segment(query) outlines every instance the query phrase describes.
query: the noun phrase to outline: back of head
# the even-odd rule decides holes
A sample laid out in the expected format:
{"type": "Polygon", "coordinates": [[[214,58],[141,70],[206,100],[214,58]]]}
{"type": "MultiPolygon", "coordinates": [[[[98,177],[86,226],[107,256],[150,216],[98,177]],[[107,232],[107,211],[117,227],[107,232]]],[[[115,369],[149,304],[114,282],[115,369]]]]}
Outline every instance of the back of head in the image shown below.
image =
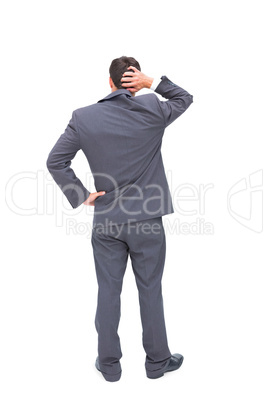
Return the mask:
{"type": "Polygon", "coordinates": [[[127,70],[129,66],[133,66],[137,68],[137,69],[141,71],[140,65],[139,64],[135,58],[131,57],[122,56],[119,58],[117,58],[113,60],[111,64],[109,69],[110,77],[111,77],[113,82],[117,89],[125,89],[121,84],[121,79],[124,72],[129,71],[134,71],[132,70],[127,70]]]}

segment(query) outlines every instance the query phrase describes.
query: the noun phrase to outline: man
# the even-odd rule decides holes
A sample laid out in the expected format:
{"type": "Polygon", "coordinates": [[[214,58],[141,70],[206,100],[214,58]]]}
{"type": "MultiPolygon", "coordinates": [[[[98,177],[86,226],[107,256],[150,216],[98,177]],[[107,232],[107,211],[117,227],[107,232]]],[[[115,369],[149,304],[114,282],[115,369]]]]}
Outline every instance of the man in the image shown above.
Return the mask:
{"type": "Polygon", "coordinates": [[[181,115],[193,101],[193,96],[164,76],[159,79],[154,79],[142,73],[139,63],[133,58],[123,56],[112,61],[109,69],[111,93],[95,104],[75,110],[65,132],[60,137],[48,156],[47,165],[48,169],[74,209],[83,204],[95,207],[91,240],[99,289],[95,323],[98,334],[98,355],[95,365],[107,381],[118,381],[121,376],[121,368],[120,359],[122,355],[119,336],[117,332],[120,318],[120,297],[128,256],[130,257],[139,293],[140,312],[143,330],[143,344],[146,355],[145,366],[147,378],[159,378],[167,372],[179,369],[184,357],[179,354],[171,355],[168,345],[164,317],[161,281],[164,267],[166,247],[162,216],[174,212],[161,154],[162,139],[165,128],[181,115]],[[70,165],[73,158],[80,149],[85,153],[93,176],[96,192],[90,193],[76,176],[70,165]],[[149,88],[168,100],[160,100],[153,92],[135,97],[136,92],[144,88],[149,88]]]}

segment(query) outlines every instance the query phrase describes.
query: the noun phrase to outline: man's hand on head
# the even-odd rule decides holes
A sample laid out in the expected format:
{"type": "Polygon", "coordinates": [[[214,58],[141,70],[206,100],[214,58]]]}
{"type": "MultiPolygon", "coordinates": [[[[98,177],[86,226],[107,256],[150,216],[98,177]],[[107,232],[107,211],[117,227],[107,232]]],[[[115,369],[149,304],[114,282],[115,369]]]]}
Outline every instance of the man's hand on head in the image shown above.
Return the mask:
{"type": "Polygon", "coordinates": [[[94,202],[96,198],[105,194],[105,191],[100,191],[102,192],[98,192],[90,193],[90,194],[87,200],[84,201],[83,204],[89,206],[94,206],[95,204],[94,202]]]}
{"type": "Polygon", "coordinates": [[[135,72],[129,71],[125,72],[122,76],[121,80],[121,84],[123,88],[128,90],[133,93],[138,92],[140,89],[147,88],[149,89],[152,84],[153,80],[154,79],[147,76],[136,68],[137,67],[130,66],[129,65],[128,70],[132,70],[135,72]]]}

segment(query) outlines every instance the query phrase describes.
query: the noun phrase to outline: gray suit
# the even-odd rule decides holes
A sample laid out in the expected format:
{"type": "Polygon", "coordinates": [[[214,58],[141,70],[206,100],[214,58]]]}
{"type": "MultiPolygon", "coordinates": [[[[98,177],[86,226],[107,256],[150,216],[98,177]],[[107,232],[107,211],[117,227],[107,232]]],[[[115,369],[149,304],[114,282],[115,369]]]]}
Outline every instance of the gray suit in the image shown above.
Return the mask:
{"type": "Polygon", "coordinates": [[[101,370],[110,382],[121,374],[120,361],[122,355],[117,331],[120,315],[120,293],[128,255],[130,255],[138,288],[143,328],[143,343],[146,353],[146,371],[155,372],[163,369],[170,357],[166,336],[162,301],[161,282],[165,257],[165,235],[162,224],[162,216],[174,212],[161,154],[162,139],[165,128],[181,115],[193,101],[192,95],[163,76],[155,91],[168,100],[163,102],[153,93],[135,96],[125,89],[116,90],[95,104],[75,110],[65,131],[60,137],[48,156],[47,166],[55,181],[60,187],[72,206],[76,208],[86,200],[90,193],[76,176],[71,167],[71,161],[81,148],[88,161],[94,180],[96,191],[106,191],[105,195],[98,197],[95,202],[92,236],[92,243],[99,289],[98,304],[95,322],[99,338],[98,350],[101,370]],[[147,223],[149,229],[145,234],[137,230],[139,222],[147,223]],[[151,230],[154,224],[159,226],[159,233],[151,230]],[[129,230],[131,225],[135,230],[129,230]]]}

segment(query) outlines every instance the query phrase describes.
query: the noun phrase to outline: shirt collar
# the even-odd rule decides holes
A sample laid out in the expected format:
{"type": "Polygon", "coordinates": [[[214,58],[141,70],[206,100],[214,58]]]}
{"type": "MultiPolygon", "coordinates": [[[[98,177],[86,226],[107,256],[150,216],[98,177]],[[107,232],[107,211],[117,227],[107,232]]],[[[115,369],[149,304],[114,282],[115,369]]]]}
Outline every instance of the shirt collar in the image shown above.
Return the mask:
{"type": "Polygon", "coordinates": [[[119,89],[117,90],[112,92],[105,97],[99,100],[98,103],[108,99],[112,98],[116,96],[125,94],[126,95],[130,97],[132,97],[133,96],[131,92],[129,90],[125,89],[119,89]]]}

